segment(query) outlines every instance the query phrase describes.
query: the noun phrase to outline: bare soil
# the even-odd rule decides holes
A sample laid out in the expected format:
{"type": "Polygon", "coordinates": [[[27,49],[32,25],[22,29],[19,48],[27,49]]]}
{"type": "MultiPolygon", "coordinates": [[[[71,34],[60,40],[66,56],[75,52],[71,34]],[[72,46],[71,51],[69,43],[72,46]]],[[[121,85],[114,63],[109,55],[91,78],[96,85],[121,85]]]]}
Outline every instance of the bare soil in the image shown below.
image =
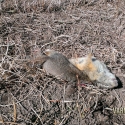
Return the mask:
{"type": "Polygon", "coordinates": [[[36,0],[22,0],[18,1],[14,0],[0,0],[0,123],[3,125],[73,125],[125,125],[125,114],[115,114],[112,109],[115,108],[125,108],[125,30],[125,4],[124,0],[50,0],[36,0]],[[34,59],[47,48],[51,48],[63,53],[67,58],[76,57],[76,56],[81,57],[86,55],[91,52],[98,59],[104,62],[108,67],[117,77],[119,85],[116,89],[108,90],[100,89],[93,85],[89,84],[88,87],[82,87],[80,86],[74,91],[72,84],[55,78],[54,76],[48,75],[44,72],[40,63],[35,63],[31,62],[27,64],[26,59],[30,60],[34,59]],[[69,95],[71,91],[73,94],[69,95]]]}

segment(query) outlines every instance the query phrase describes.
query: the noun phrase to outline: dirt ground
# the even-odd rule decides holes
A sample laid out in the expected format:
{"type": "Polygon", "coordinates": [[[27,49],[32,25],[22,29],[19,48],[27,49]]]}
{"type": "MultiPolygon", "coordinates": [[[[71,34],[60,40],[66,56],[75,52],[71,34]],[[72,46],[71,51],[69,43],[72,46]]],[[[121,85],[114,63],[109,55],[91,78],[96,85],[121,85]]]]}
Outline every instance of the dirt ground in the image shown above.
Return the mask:
{"type": "Polygon", "coordinates": [[[125,4],[124,0],[19,0],[0,0],[0,124],[3,125],[125,125],[125,72],[125,4]],[[32,60],[39,56],[39,50],[42,54],[46,48],[51,48],[63,53],[68,58],[74,57],[76,56],[81,57],[91,53],[98,59],[104,62],[108,67],[117,77],[119,85],[116,89],[108,90],[100,89],[95,86],[91,85],[87,87],[78,87],[78,90],[73,92],[75,93],[67,97],[68,89],[71,83],[67,83],[64,81],[56,79],[54,76],[48,75],[42,70],[42,65],[38,63],[29,62],[27,67],[26,63],[28,59],[32,60]],[[114,108],[124,108],[121,113],[114,113],[114,108]]]}

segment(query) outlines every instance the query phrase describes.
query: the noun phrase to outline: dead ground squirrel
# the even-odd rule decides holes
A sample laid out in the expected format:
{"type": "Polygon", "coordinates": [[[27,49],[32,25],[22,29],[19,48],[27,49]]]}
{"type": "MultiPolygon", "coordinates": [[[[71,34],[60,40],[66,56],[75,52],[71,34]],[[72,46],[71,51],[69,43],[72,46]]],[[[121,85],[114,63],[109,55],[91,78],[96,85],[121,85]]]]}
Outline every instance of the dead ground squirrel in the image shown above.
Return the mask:
{"type": "Polygon", "coordinates": [[[79,58],[69,59],[69,61],[73,64],[79,69],[82,71],[86,72],[86,73],[91,81],[96,81],[98,86],[102,88],[113,88],[118,86],[118,83],[116,79],[115,75],[110,72],[104,63],[98,60],[94,57],[91,56],[91,54],[87,55],[89,56],[79,58]]]}

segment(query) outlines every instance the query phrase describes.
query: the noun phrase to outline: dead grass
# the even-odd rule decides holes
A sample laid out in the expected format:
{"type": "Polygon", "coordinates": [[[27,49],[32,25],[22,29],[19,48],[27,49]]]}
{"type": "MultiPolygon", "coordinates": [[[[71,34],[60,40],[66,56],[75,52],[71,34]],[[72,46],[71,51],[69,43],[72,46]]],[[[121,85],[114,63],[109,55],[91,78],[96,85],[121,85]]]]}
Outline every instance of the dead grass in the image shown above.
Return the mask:
{"type": "Polygon", "coordinates": [[[125,44],[124,40],[125,36],[125,2],[117,0],[76,0],[36,0],[38,1],[22,0],[18,1],[14,0],[5,0],[1,3],[0,14],[0,86],[0,122],[4,125],[14,124],[21,125],[88,125],[96,124],[98,125],[125,124],[124,115],[114,115],[112,111],[108,110],[114,107],[124,107],[125,105],[124,91],[125,73],[125,44]],[[78,91],[69,97],[66,97],[67,85],[64,81],[58,80],[52,76],[49,76],[44,73],[40,64],[29,63],[27,68],[25,61],[28,59],[34,59],[39,53],[40,50],[42,54],[43,51],[48,48],[54,49],[61,52],[69,58],[76,56],[80,57],[92,52],[94,56],[103,61],[104,61],[111,70],[120,79],[123,84],[123,87],[115,90],[101,90],[91,85],[83,88],[79,87],[78,91]]]}

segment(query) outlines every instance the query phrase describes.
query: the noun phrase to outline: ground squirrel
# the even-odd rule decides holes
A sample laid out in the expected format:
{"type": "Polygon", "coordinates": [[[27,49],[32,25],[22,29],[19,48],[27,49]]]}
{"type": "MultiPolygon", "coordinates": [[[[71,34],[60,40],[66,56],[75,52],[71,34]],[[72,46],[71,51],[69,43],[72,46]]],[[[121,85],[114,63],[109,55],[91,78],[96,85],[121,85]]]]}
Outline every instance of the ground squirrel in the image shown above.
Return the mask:
{"type": "Polygon", "coordinates": [[[118,86],[118,83],[116,79],[115,75],[110,72],[104,63],[98,60],[94,57],[91,56],[91,54],[87,55],[89,56],[79,58],[69,59],[69,61],[73,64],[79,69],[82,71],[86,72],[86,73],[91,81],[96,81],[98,86],[102,88],[113,88],[118,86]]]}

